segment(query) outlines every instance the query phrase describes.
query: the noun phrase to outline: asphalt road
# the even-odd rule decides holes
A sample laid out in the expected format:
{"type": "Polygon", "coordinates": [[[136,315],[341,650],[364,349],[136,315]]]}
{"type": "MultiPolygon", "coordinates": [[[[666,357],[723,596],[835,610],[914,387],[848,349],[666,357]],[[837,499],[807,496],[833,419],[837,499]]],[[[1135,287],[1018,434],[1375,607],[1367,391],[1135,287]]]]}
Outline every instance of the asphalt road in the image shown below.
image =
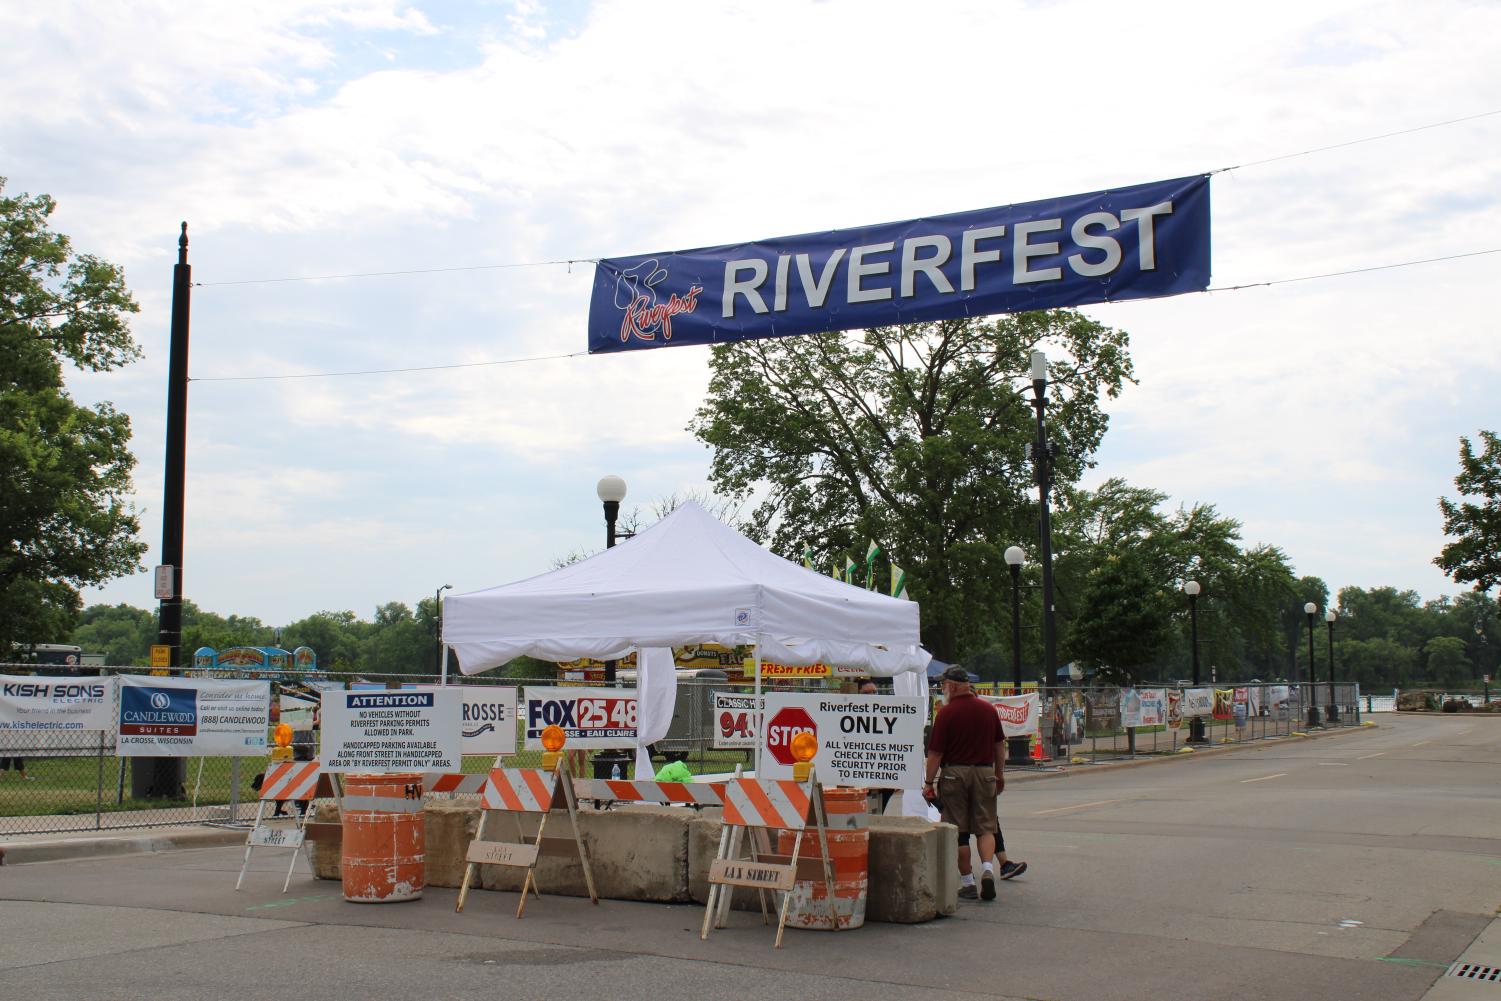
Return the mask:
{"type": "Polygon", "coordinates": [[[1032,867],[992,904],[962,902],[955,918],[913,927],[875,925],[845,934],[790,931],[781,951],[752,916],[736,913],[730,928],[699,941],[699,908],[544,897],[517,922],[512,894],[477,893],[462,916],[453,912],[454,891],[430,889],[422,901],[384,907],[346,904],[335,884],[297,877],[286,897],[279,893],[286,854],[264,853],[241,894],[231,890],[242,852],[224,848],[0,867],[0,999],[111,999],[286,998],[352,1001],[386,998],[708,1001],[712,999],[841,999],[923,1001],[977,997],[1097,1000],[1420,999],[1495,916],[1501,903],[1501,719],[1383,717],[1380,727],[1130,768],[1086,770],[1055,780],[1014,782],[1001,801],[1008,848],[1032,867]]]}

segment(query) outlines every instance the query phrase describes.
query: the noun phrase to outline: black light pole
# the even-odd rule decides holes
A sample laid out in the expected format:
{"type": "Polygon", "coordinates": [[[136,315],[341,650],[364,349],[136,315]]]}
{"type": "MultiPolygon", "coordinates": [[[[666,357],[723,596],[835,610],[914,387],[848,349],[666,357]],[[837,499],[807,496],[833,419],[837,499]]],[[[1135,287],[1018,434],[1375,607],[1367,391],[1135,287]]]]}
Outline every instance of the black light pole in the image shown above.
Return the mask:
{"type": "MultiPolygon", "coordinates": [[[[606,548],[613,548],[617,541],[617,526],[620,504],[627,492],[626,483],[621,477],[611,474],[601,478],[597,485],[597,495],[603,504],[606,526],[606,548]]],[[[630,767],[631,755],[622,749],[608,749],[595,753],[593,761],[595,779],[625,778],[630,767]]],[[[608,659],[605,663],[605,684],[613,687],[617,680],[617,661],[608,659]]],[[[652,777],[648,775],[637,777],[644,780],[652,777]]]]}
{"type": "Polygon", "coordinates": [[[1309,602],[1304,605],[1304,611],[1307,616],[1309,635],[1309,663],[1307,688],[1308,692],[1307,725],[1311,728],[1320,726],[1320,714],[1317,706],[1316,687],[1316,669],[1314,661],[1315,652],[1314,641],[1315,619],[1318,607],[1315,603],[1309,602]]]}
{"type": "Polygon", "coordinates": [[[1040,552],[1042,571],[1044,658],[1045,678],[1056,679],[1056,640],[1053,598],[1053,581],[1049,497],[1052,479],[1052,447],[1047,441],[1045,423],[1047,376],[1047,360],[1044,352],[1036,350],[1031,353],[1031,374],[1037,425],[1037,432],[1032,451],[1040,504],[1040,552]]]}
{"type": "MultiPolygon", "coordinates": [[[[1191,646],[1192,682],[1196,689],[1200,684],[1200,663],[1197,630],[1197,617],[1196,602],[1202,586],[1195,580],[1188,580],[1183,584],[1183,589],[1189,600],[1191,627],[1191,646]]],[[[1208,744],[1203,717],[1196,715],[1190,718],[1190,733],[1186,742],[1192,744],[1208,744]]]]}
{"type": "MultiPolygon", "coordinates": [[[[178,258],[174,267],[170,333],[162,542],[162,565],[168,576],[169,586],[164,589],[158,582],[159,612],[158,645],[170,646],[169,667],[181,667],[184,542],[185,472],[191,271],[187,258],[188,248],[187,223],[182,221],[178,243],[178,258]]],[[[135,797],[184,799],[185,758],[133,758],[132,763],[132,793],[135,797]]]]}
{"type": "Polygon", "coordinates": [[[1328,677],[1329,699],[1326,711],[1326,721],[1333,725],[1340,724],[1340,718],[1335,691],[1335,666],[1333,637],[1334,631],[1334,626],[1338,616],[1333,608],[1327,610],[1325,615],[1328,637],[1328,677]]]}
{"type": "MultiPolygon", "coordinates": [[[[597,496],[602,501],[606,525],[606,548],[613,548],[617,542],[616,532],[620,503],[627,494],[626,482],[620,477],[612,474],[601,478],[597,485],[597,496]]],[[[616,683],[617,661],[607,660],[605,664],[605,683],[612,686],[616,683]]]]}
{"type": "Polygon", "coordinates": [[[442,638],[442,601],[441,596],[444,591],[452,588],[452,584],[444,584],[435,591],[435,672],[446,685],[446,660],[443,655],[442,638]]]}
{"type": "MultiPolygon", "coordinates": [[[[1020,617],[1020,573],[1025,553],[1020,546],[1011,546],[1005,551],[1004,558],[1009,567],[1012,583],[1012,654],[1013,682],[1016,694],[1021,694],[1022,678],[1020,617]]],[[[1024,735],[1008,738],[1008,765],[1025,765],[1030,763],[1029,750],[1030,739],[1024,735]]]]}

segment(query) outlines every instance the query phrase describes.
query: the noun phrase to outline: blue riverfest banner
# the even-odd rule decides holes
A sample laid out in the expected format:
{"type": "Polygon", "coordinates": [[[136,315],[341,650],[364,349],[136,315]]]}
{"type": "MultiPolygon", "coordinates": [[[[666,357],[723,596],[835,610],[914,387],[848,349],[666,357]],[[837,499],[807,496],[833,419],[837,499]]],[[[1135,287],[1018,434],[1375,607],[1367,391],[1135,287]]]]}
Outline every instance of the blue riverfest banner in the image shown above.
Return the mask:
{"type": "Polygon", "coordinates": [[[709,248],[601,260],[596,269],[589,321],[589,353],[725,342],[1166,296],[1204,290],[1210,282],[1210,189],[1208,176],[1192,177],[894,223],[709,248]]]}

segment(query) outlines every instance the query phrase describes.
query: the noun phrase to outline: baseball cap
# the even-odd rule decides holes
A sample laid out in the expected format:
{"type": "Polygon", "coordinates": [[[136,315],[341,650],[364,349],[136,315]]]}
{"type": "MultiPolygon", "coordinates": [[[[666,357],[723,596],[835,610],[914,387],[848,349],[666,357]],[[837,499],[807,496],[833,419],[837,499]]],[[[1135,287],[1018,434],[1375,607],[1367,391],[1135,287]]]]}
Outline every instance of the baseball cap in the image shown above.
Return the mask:
{"type": "Polygon", "coordinates": [[[948,667],[940,676],[942,680],[966,683],[970,681],[969,673],[960,665],[955,664],[948,667]]]}

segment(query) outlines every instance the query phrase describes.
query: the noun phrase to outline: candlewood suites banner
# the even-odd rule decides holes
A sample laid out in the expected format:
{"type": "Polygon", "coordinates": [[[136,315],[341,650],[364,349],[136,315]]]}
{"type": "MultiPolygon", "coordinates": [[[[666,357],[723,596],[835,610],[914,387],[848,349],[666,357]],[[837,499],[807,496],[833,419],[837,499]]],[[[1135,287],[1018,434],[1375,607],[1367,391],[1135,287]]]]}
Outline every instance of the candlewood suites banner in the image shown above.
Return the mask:
{"type": "Polygon", "coordinates": [[[1210,280],[1210,179],[1203,175],[886,224],[715,247],[605,259],[597,263],[587,337],[590,353],[724,342],[1158,297],[1205,290],[1210,280]]]}

